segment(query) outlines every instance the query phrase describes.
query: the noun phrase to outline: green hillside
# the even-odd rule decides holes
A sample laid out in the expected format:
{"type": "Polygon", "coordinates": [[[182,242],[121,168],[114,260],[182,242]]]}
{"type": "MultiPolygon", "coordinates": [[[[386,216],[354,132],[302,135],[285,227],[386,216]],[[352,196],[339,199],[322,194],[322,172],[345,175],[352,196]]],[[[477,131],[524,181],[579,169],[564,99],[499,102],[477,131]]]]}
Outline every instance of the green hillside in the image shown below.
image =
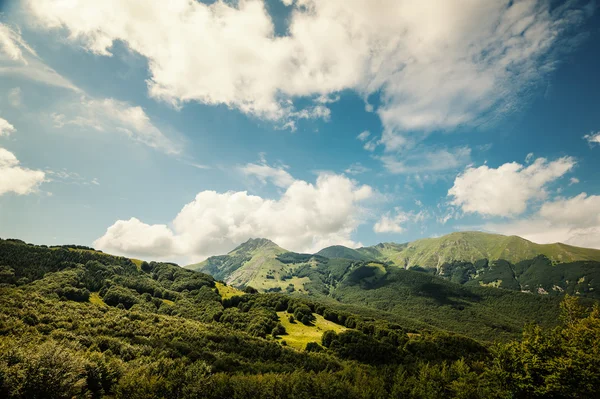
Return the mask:
{"type": "Polygon", "coordinates": [[[199,270],[210,273],[208,266],[215,264],[214,258],[231,267],[232,273],[222,277],[233,286],[252,286],[262,292],[279,292],[307,296],[338,305],[353,313],[390,320],[415,329],[422,328],[448,330],[482,340],[507,339],[519,334],[524,324],[534,322],[547,326],[555,325],[558,304],[564,293],[600,299],[600,263],[592,260],[598,251],[572,247],[561,244],[539,245],[520,238],[482,233],[466,232],[404,244],[387,243],[356,250],[340,246],[328,247],[314,255],[287,252],[268,240],[250,240],[226,256],[210,258],[199,270]],[[562,262],[557,259],[566,259],[570,262],[562,262]]]}
{"type": "Polygon", "coordinates": [[[367,254],[364,254],[356,250],[339,245],[335,245],[323,249],[315,254],[328,258],[342,258],[356,260],[362,260],[365,261],[374,259],[367,254]]]}
{"type": "Polygon", "coordinates": [[[401,245],[393,244],[380,244],[375,246],[358,249],[359,252],[385,262],[390,262],[398,266],[405,268],[416,266],[439,269],[443,264],[455,261],[462,261],[475,262],[481,259],[495,260],[502,259],[514,263],[534,258],[539,255],[543,255],[555,263],[565,263],[577,261],[595,261],[600,262],[600,250],[575,247],[560,243],[552,244],[537,244],[516,236],[507,236],[478,232],[456,232],[437,238],[427,238],[401,245]]]}
{"type": "Polygon", "coordinates": [[[524,324],[533,322],[548,326],[555,325],[560,300],[559,296],[537,295],[485,287],[460,285],[428,273],[402,269],[373,262],[349,262],[342,268],[338,261],[324,262],[313,268],[306,267],[298,270],[298,276],[310,278],[310,282],[305,286],[312,296],[321,299],[330,297],[355,313],[366,314],[363,308],[371,308],[397,316],[394,320],[406,325],[419,325],[431,328],[449,330],[483,340],[497,340],[508,339],[521,331],[524,324]]]}
{"type": "Polygon", "coordinates": [[[342,246],[330,246],[313,255],[288,252],[267,239],[252,239],[225,255],[212,257],[201,263],[187,267],[207,273],[234,286],[251,286],[262,292],[315,293],[308,288],[312,280],[298,271],[307,267],[317,268],[319,264],[327,263],[333,269],[330,278],[332,285],[337,274],[345,272],[352,262],[376,262],[405,269],[423,270],[456,283],[472,286],[486,286],[539,294],[560,295],[564,293],[600,298],[600,250],[575,247],[559,243],[540,245],[518,237],[476,232],[450,233],[444,237],[423,239],[404,244],[384,243],[355,250],[342,246]]]}
{"type": "Polygon", "coordinates": [[[237,247],[226,255],[211,257],[200,263],[187,266],[189,269],[209,274],[233,286],[251,286],[262,292],[303,291],[303,284],[308,280],[295,277],[291,274],[298,265],[293,262],[286,262],[281,256],[290,253],[269,240],[260,238],[251,239],[237,247]]]}
{"type": "MultiPolygon", "coordinates": [[[[0,396],[9,399],[40,398],[190,398],[389,398],[594,397],[600,380],[600,309],[590,309],[572,297],[563,300],[559,317],[559,297],[526,294],[492,288],[459,285],[428,273],[400,269],[392,265],[286,252],[275,257],[284,265],[295,264],[294,277],[309,279],[306,288],[311,295],[245,293],[217,282],[211,276],[166,263],[140,262],[87,249],[37,246],[14,240],[0,240],[0,396]],[[527,321],[554,328],[527,327],[522,336],[520,332],[527,321]]],[[[265,241],[251,241],[252,250],[233,253],[264,251],[265,241]]]]}

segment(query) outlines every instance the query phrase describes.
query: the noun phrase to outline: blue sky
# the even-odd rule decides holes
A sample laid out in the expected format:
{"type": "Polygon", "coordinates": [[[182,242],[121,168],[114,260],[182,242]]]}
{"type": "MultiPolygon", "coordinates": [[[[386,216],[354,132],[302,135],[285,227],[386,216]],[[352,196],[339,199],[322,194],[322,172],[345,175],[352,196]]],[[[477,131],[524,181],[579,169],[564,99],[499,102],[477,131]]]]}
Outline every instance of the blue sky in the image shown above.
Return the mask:
{"type": "Polygon", "coordinates": [[[383,1],[379,3],[309,0],[212,2],[117,0],[105,2],[26,0],[0,2],[0,179],[0,236],[47,244],[75,243],[146,259],[168,259],[184,263],[223,253],[251,237],[266,237],[293,251],[314,251],[331,244],[358,246],[387,241],[402,242],[468,229],[519,235],[537,242],[558,242],[600,248],[600,17],[595,2],[446,2],[383,1]]]}

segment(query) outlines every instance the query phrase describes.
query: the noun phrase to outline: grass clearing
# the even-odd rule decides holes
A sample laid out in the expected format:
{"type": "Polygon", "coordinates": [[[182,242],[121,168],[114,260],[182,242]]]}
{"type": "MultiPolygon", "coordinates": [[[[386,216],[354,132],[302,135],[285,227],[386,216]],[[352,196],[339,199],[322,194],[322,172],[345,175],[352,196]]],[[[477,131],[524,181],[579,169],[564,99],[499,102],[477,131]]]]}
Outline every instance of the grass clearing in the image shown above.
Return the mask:
{"type": "Polygon", "coordinates": [[[236,288],[229,286],[226,285],[220,282],[216,282],[215,284],[219,294],[221,298],[226,299],[230,298],[234,296],[239,296],[244,295],[244,292],[236,288]]]}
{"type": "Polygon", "coordinates": [[[95,305],[102,306],[106,306],[106,305],[103,300],[100,296],[98,292],[92,292],[91,294],[90,292],[89,302],[95,305]]]}
{"type": "Polygon", "coordinates": [[[173,306],[174,304],[174,302],[170,300],[166,299],[161,299],[163,303],[168,304],[166,305],[173,306]]]}
{"type": "Polygon", "coordinates": [[[143,262],[143,261],[138,259],[130,258],[130,259],[136,266],[138,270],[141,270],[141,266],[143,262]]]}
{"type": "Polygon", "coordinates": [[[328,330],[332,330],[339,333],[348,329],[344,327],[324,319],[321,315],[315,314],[316,320],[312,326],[307,326],[298,321],[290,323],[288,319],[290,315],[286,311],[278,312],[277,313],[280,323],[285,327],[287,334],[277,337],[277,340],[282,341],[282,340],[286,341],[287,345],[295,349],[303,350],[308,342],[314,342],[321,343],[321,337],[323,333],[328,330]]]}

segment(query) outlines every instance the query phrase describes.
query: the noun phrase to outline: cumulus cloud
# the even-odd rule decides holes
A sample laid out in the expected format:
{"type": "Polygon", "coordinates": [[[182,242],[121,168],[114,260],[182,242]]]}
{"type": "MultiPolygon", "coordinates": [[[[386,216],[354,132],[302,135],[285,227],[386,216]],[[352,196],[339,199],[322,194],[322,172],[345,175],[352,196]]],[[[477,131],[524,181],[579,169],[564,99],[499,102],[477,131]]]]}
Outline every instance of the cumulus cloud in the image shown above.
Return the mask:
{"type": "Polygon", "coordinates": [[[373,226],[373,231],[377,233],[403,233],[406,229],[405,225],[410,222],[415,223],[421,222],[429,217],[429,213],[424,210],[417,212],[404,212],[399,208],[395,208],[393,212],[388,212],[382,216],[373,226]]]}
{"type": "Polygon", "coordinates": [[[292,8],[286,36],[276,35],[273,20],[262,0],[218,1],[207,4],[198,1],[172,0],[167,5],[161,0],[121,0],[56,2],[52,0],[27,0],[27,9],[41,26],[69,31],[68,37],[95,54],[110,56],[114,42],[121,41],[148,60],[150,75],[148,86],[151,95],[177,105],[193,100],[208,104],[224,104],[267,120],[285,120],[295,111],[292,102],[295,97],[330,95],[351,88],[365,98],[375,93],[380,97],[378,113],[384,126],[383,142],[390,148],[397,146],[399,132],[454,128],[458,125],[475,121],[492,108],[510,111],[514,106],[516,95],[554,67],[552,52],[568,29],[584,20],[587,14],[577,1],[556,7],[543,0],[491,1],[452,0],[440,2],[383,0],[374,5],[370,0],[286,1],[292,8]]]}
{"type": "Polygon", "coordinates": [[[4,148],[0,148],[0,196],[11,192],[20,195],[26,195],[35,192],[40,184],[45,181],[45,174],[43,171],[27,169],[20,166],[20,163],[14,154],[4,148]]]}
{"type": "Polygon", "coordinates": [[[561,177],[572,169],[576,163],[573,157],[563,157],[550,162],[544,158],[538,158],[527,167],[515,162],[503,164],[497,168],[491,168],[486,165],[478,167],[469,167],[455,179],[453,186],[448,192],[448,196],[452,197],[451,204],[460,207],[464,213],[477,213],[484,216],[497,216],[510,217],[523,214],[531,200],[540,200],[546,197],[546,186],[561,177]]]}
{"type": "Polygon", "coordinates": [[[587,135],[583,136],[583,140],[584,139],[592,146],[599,144],[600,144],[600,132],[595,132],[597,133],[591,133],[587,135]]]}
{"type": "Polygon", "coordinates": [[[257,178],[263,185],[270,181],[275,185],[281,188],[288,188],[295,180],[287,170],[286,172],[287,166],[283,165],[277,166],[272,166],[268,165],[263,155],[258,163],[251,163],[239,168],[242,173],[247,176],[251,176],[257,178]]]}
{"type": "Polygon", "coordinates": [[[6,120],[2,118],[0,118],[0,137],[4,136],[8,136],[12,133],[16,132],[16,130],[13,125],[6,120]]]}
{"type": "Polygon", "coordinates": [[[401,156],[389,154],[383,155],[379,157],[387,171],[394,174],[418,173],[423,172],[441,171],[451,169],[456,169],[470,163],[471,149],[468,147],[458,147],[450,149],[417,149],[401,156]]]}
{"type": "Polygon", "coordinates": [[[110,130],[117,131],[128,136],[132,139],[168,154],[177,154],[181,152],[181,148],[164,134],[150,119],[143,109],[138,106],[133,106],[126,102],[113,99],[105,99],[97,100],[82,96],[79,101],[71,103],[63,113],[53,113],[52,117],[55,127],[61,128],[68,125],[72,125],[84,128],[89,128],[99,131],[106,131],[110,130]]]}
{"type": "Polygon", "coordinates": [[[261,237],[268,238],[285,248],[296,251],[314,251],[334,243],[355,247],[360,244],[352,241],[351,234],[361,222],[362,203],[373,195],[371,187],[358,184],[344,176],[331,174],[320,174],[315,184],[296,179],[278,199],[267,199],[244,192],[218,193],[214,191],[201,191],[193,201],[185,205],[170,225],[148,225],[135,218],[120,220],[107,229],[106,233],[94,242],[95,246],[108,252],[140,257],[166,259],[181,258],[190,261],[196,261],[212,255],[225,253],[251,237],[261,237]]]}
{"type": "Polygon", "coordinates": [[[582,193],[570,198],[561,198],[543,204],[538,212],[530,218],[502,224],[487,224],[483,226],[487,230],[507,234],[514,234],[539,243],[548,243],[561,242],[573,245],[600,249],[600,196],[582,193]]]}

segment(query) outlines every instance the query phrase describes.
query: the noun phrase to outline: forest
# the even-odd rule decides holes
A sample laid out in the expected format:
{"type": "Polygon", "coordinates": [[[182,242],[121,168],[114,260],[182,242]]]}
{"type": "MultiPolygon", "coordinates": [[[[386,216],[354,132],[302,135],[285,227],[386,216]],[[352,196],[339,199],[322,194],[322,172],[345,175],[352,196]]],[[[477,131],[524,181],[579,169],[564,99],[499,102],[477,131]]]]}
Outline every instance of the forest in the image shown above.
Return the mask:
{"type": "MultiPolygon", "coordinates": [[[[444,319],[434,328],[417,323],[405,324],[384,311],[377,312],[301,295],[257,292],[250,287],[225,293],[225,286],[207,274],[186,270],[172,263],[146,262],[112,256],[82,246],[38,247],[16,240],[0,240],[0,398],[432,398],[594,398],[600,385],[600,309],[596,301],[565,295],[557,302],[555,323],[523,323],[514,339],[475,339],[444,328],[444,319]],[[321,338],[300,348],[288,346],[282,315],[291,323],[318,329],[317,317],[340,327],[322,332],[321,338]]],[[[348,284],[347,299],[362,300],[355,284],[348,284]]],[[[492,301],[488,311],[494,312],[492,301]]]]}

